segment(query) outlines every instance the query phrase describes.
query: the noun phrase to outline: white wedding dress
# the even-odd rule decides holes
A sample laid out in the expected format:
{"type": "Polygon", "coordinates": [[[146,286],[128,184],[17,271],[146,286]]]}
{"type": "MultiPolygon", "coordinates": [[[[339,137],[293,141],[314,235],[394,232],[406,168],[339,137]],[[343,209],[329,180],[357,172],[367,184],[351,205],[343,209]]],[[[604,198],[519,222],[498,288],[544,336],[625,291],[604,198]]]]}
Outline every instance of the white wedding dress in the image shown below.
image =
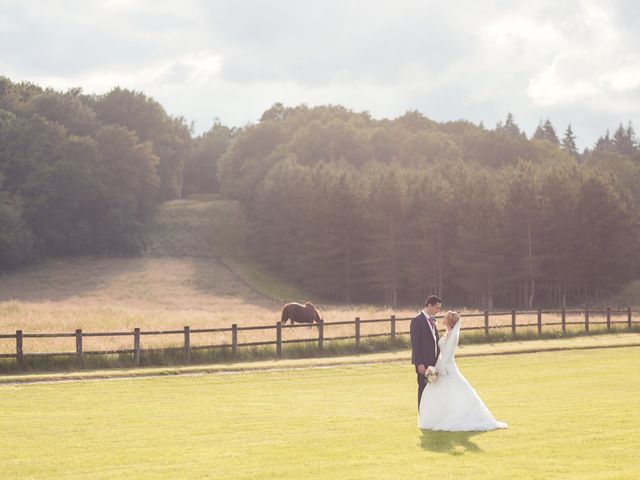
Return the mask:
{"type": "Polygon", "coordinates": [[[447,431],[484,431],[507,427],[506,423],[496,421],[493,416],[473,388],[460,372],[455,362],[454,354],[458,344],[461,321],[460,319],[446,337],[439,340],[439,344],[441,352],[437,360],[435,367],[440,374],[434,383],[427,384],[422,396],[419,408],[419,428],[424,429],[447,431]]]}

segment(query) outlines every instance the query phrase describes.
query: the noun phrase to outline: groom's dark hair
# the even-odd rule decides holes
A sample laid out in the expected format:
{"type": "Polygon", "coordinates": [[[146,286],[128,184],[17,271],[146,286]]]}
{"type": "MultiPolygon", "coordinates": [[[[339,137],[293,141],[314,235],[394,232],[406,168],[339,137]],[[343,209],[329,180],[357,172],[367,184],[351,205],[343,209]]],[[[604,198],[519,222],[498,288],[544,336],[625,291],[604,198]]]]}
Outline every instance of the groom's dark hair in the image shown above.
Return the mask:
{"type": "Polygon", "coordinates": [[[425,303],[425,308],[431,306],[431,305],[435,305],[439,303],[442,303],[442,300],[438,297],[434,295],[432,295],[428,297],[425,303]]]}

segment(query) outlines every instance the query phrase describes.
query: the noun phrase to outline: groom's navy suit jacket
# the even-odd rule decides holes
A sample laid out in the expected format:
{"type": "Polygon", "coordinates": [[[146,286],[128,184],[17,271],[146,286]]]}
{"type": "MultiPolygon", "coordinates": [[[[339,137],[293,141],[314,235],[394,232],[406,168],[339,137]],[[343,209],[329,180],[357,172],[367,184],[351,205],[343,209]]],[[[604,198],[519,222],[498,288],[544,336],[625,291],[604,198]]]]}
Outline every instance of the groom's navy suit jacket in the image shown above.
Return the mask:
{"type": "Polygon", "coordinates": [[[437,342],[439,338],[437,327],[435,330],[435,342],[427,319],[423,312],[412,319],[410,326],[410,332],[412,348],[412,362],[416,367],[421,364],[428,366],[435,366],[439,349],[437,342]]]}

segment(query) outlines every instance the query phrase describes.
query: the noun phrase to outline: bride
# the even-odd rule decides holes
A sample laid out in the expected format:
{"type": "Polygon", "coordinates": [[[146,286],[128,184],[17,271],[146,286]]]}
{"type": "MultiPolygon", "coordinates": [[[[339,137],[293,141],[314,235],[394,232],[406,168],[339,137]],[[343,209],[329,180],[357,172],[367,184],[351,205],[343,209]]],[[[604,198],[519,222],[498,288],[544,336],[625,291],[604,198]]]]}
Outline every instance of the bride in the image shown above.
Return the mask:
{"type": "Polygon", "coordinates": [[[482,431],[508,427],[505,422],[497,422],[476,392],[460,372],[455,362],[454,353],[458,344],[460,328],[460,315],[455,312],[449,311],[444,318],[444,322],[447,332],[438,342],[441,351],[435,366],[438,375],[436,381],[427,384],[419,406],[419,428],[424,429],[451,431],[482,431]]]}

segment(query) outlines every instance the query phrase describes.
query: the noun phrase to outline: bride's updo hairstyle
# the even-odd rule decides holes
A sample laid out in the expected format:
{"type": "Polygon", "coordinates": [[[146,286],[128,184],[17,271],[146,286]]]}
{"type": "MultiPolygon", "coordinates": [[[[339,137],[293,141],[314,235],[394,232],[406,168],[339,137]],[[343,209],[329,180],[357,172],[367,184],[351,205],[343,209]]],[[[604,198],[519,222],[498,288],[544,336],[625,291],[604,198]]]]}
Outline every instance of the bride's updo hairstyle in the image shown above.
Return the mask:
{"type": "Polygon", "coordinates": [[[446,317],[448,321],[451,328],[453,328],[457,323],[460,319],[460,314],[454,311],[448,311],[446,315],[446,317]]]}

